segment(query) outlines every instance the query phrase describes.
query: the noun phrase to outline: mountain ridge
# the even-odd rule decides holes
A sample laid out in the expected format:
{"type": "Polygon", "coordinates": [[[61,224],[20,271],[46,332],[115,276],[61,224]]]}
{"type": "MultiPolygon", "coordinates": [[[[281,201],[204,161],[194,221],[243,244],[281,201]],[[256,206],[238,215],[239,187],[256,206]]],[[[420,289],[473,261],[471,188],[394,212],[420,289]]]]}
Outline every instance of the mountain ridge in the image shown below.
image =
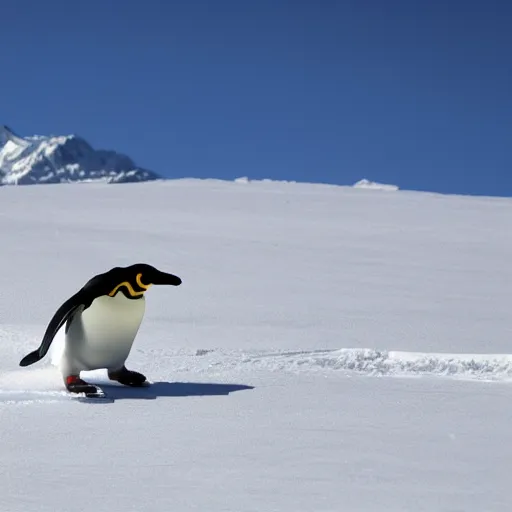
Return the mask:
{"type": "Polygon", "coordinates": [[[93,148],[85,139],[75,134],[42,136],[38,135],[21,137],[7,125],[0,125],[0,185],[23,185],[90,182],[129,183],[164,179],[159,174],[136,165],[130,156],[111,150],[93,148]]]}

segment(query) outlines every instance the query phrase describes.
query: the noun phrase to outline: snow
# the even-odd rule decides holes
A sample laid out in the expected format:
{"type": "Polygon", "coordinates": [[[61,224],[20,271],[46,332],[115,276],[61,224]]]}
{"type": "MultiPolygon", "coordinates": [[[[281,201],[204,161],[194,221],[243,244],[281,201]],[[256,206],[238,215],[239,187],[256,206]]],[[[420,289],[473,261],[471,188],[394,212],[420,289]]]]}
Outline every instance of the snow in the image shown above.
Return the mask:
{"type": "Polygon", "coordinates": [[[400,188],[396,185],[388,184],[384,184],[370,181],[366,179],[362,179],[354,184],[353,187],[356,188],[372,189],[377,190],[395,191],[400,188]]]}
{"type": "Polygon", "coordinates": [[[512,199],[451,196],[402,191],[380,194],[334,186],[263,181],[245,183],[190,179],[111,186],[99,183],[0,188],[0,231],[2,235],[0,286],[0,413],[2,420],[0,511],[202,511],[363,512],[432,511],[497,512],[511,509],[510,474],[512,456],[511,357],[512,199]],[[76,401],[64,392],[61,377],[52,361],[62,347],[62,331],[45,360],[27,368],[17,366],[23,356],[38,346],[46,325],[59,305],[96,273],[136,262],[147,262],[183,278],[181,287],[152,287],[147,294],[146,315],[127,366],[146,374],[155,384],[140,390],[108,385],[103,369],[81,376],[102,386],[114,400],[96,403],[76,401]]]}
{"type": "Polygon", "coordinates": [[[0,125],[0,185],[24,185],[95,181],[100,182],[121,183],[147,181],[161,178],[155,173],[135,166],[134,162],[127,156],[111,151],[93,149],[85,140],[75,135],[18,137],[10,128],[0,125]]]}

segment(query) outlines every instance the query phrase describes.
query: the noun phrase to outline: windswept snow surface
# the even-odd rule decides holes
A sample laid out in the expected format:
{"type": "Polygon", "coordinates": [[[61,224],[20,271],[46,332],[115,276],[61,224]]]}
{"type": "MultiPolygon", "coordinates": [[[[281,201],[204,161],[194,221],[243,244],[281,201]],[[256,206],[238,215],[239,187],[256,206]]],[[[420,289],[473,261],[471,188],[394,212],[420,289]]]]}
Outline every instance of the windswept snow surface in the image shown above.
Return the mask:
{"type": "Polygon", "coordinates": [[[262,182],[234,183],[211,180],[178,180],[111,186],[100,184],[0,188],[0,291],[0,415],[2,420],[0,510],[12,512],[102,511],[364,512],[500,512],[511,510],[510,476],[512,467],[512,334],[510,308],[512,301],[512,200],[462,197],[400,191],[392,194],[324,185],[262,182]],[[154,386],[139,390],[108,385],[102,369],[81,376],[104,386],[112,401],[82,402],[67,395],[52,360],[62,348],[62,331],[43,362],[21,369],[18,361],[39,344],[47,324],[59,305],[96,273],[136,262],[147,262],[183,278],[181,287],[152,287],[147,294],[147,311],[127,366],[147,374],[154,386]]]}
{"type": "Polygon", "coordinates": [[[362,179],[354,184],[353,187],[356,188],[372,189],[377,190],[395,191],[400,188],[396,185],[388,184],[384,184],[370,181],[366,179],[362,179]]]}

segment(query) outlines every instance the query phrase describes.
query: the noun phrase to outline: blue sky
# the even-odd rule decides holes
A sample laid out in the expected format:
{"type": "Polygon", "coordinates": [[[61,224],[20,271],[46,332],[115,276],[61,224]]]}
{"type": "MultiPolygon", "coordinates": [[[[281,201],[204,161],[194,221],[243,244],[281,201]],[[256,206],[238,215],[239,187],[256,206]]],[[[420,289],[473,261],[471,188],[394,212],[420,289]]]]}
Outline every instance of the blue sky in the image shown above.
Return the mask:
{"type": "Polygon", "coordinates": [[[130,155],[137,164],[169,177],[264,178],[330,183],[351,184],[363,177],[409,189],[468,194],[512,195],[512,2],[503,1],[325,0],[261,0],[255,1],[215,0],[87,2],[20,0],[2,5],[2,51],[0,55],[2,106],[0,120],[22,135],[77,133],[96,147],[114,149],[130,155]]]}

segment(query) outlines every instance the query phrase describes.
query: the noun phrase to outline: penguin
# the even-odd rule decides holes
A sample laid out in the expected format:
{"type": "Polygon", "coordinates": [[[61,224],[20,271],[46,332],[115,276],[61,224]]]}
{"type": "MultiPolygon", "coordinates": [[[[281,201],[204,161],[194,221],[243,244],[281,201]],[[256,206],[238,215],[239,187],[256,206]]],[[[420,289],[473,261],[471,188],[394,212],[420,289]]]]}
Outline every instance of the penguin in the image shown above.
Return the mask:
{"type": "Polygon", "coordinates": [[[24,357],[19,363],[23,368],[41,360],[46,355],[57,332],[65,325],[64,348],[59,365],[65,387],[69,392],[84,394],[88,396],[100,396],[104,393],[99,387],[86,382],[80,378],[80,371],[107,369],[109,379],[124,385],[136,387],[149,385],[145,375],[127,369],[125,365],[145,312],[145,292],[153,285],[167,285],[178,286],[183,282],[178,276],[161,271],[148,264],[138,263],[125,267],[115,267],[104,273],[93,276],[86,284],[60,306],[49,322],[39,347],[24,357]]]}

